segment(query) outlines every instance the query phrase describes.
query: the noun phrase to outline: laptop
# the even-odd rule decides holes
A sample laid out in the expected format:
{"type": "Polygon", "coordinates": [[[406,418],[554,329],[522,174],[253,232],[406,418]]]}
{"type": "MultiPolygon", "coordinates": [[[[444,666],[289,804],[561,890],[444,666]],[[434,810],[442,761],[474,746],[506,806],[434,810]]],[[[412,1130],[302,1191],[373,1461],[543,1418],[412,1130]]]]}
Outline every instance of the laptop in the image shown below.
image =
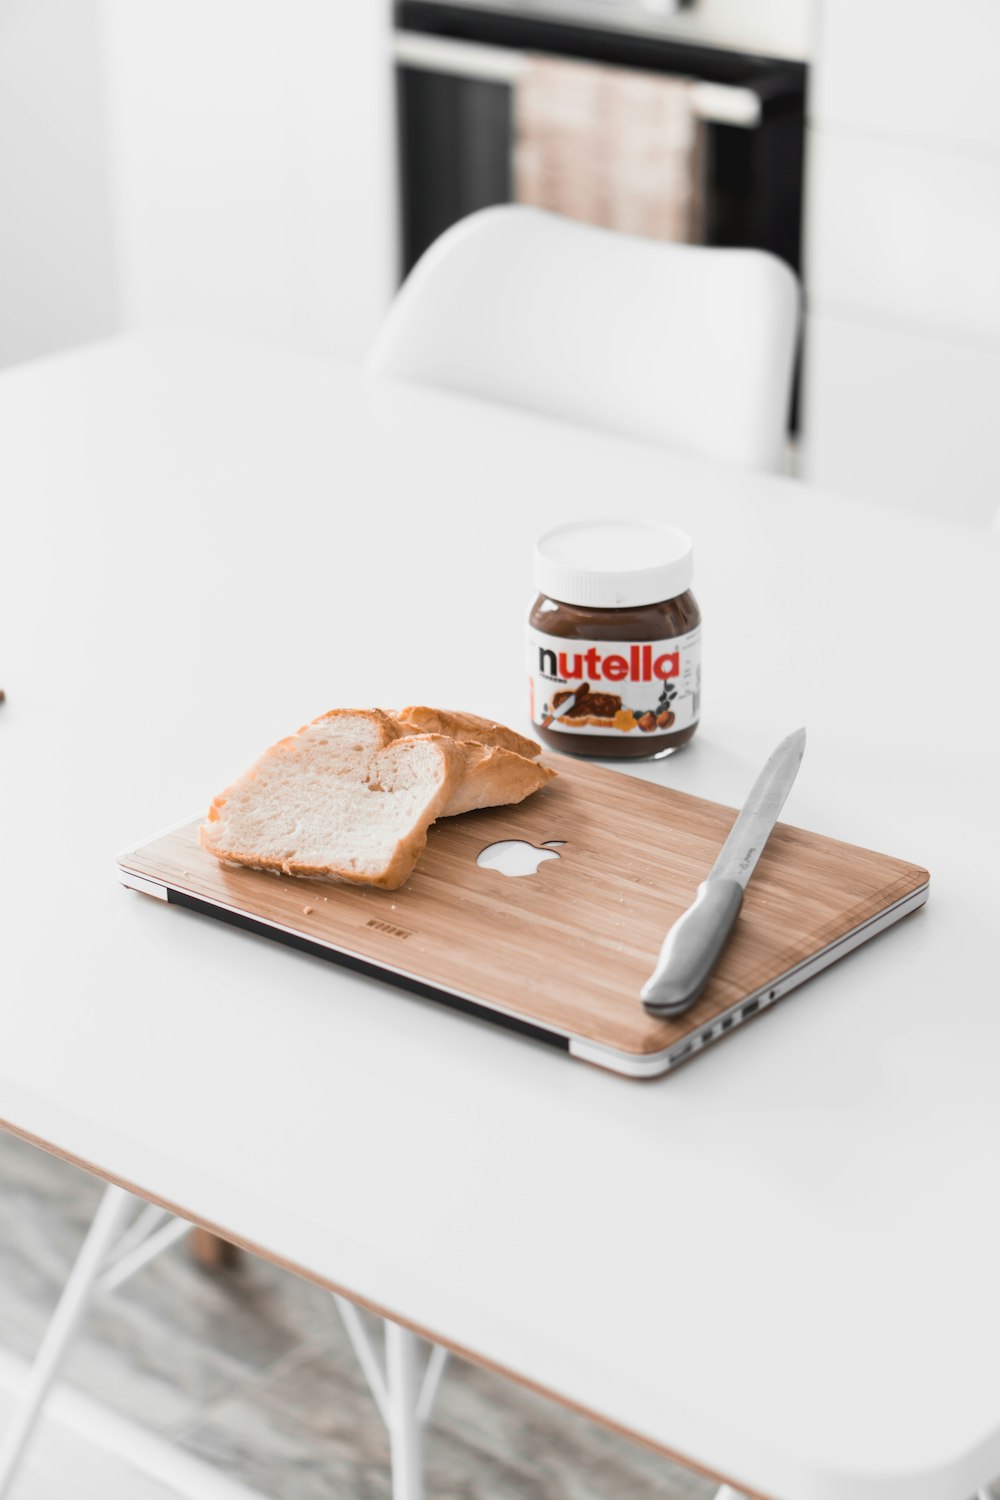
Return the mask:
{"type": "Polygon", "coordinates": [[[544,759],[560,773],[543,790],[517,806],[492,808],[438,821],[411,878],[396,892],[223,865],[198,845],[196,819],[117,856],[119,880],[132,889],[263,936],[560,1048],[569,1056],[635,1078],[656,1078],[686,1063],[783,999],[808,980],[926,902],[929,873],[917,865],[779,822],[750,881],[736,927],[703,993],[688,1013],[670,1020],[649,1017],[638,998],[669,927],[690,905],[736,817],[736,810],[585,762],[551,754],[544,759]]]}

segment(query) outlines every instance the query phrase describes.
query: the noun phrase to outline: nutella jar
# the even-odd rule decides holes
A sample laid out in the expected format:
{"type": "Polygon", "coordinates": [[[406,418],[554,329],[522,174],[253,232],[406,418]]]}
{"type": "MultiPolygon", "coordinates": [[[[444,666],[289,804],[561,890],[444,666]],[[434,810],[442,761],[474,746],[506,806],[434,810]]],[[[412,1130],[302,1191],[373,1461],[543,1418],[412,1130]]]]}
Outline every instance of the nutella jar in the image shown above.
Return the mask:
{"type": "Polygon", "coordinates": [[[539,593],[530,610],[527,632],[531,716],[540,739],[553,750],[602,758],[661,758],[684,746],[695,735],[700,709],[700,611],[690,590],[693,562],[692,539],[673,527],[613,520],[570,524],[545,533],[535,546],[534,581],[539,593]]]}

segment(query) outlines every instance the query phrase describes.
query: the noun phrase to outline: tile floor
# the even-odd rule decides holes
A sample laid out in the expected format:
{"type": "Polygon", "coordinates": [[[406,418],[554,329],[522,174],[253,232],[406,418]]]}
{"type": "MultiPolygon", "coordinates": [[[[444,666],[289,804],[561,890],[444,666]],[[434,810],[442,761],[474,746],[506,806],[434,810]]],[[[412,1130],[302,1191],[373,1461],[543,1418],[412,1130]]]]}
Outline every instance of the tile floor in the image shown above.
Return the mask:
{"type": "MultiPolygon", "coordinates": [[[[229,1271],[204,1272],[182,1242],[97,1306],[86,1323],[64,1372],[71,1386],[201,1458],[238,1483],[279,1500],[389,1500],[386,1438],[330,1297],[319,1289],[248,1255],[229,1271]]],[[[710,1500],[715,1486],[495,1375],[453,1359],[445,1376],[427,1443],[428,1491],[433,1500],[710,1500]]],[[[0,1134],[0,1350],[30,1359],[102,1189],[90,1176],[10,1136],[0,1134]]],[[[67,1492],[56,1477],[67,1457],[52,1451],[51,1488],[37,1464],[25,1478],[24,1500],[62,1500],[67,1492]]],[[[96,1487],[103,1500],[146,1500],[133,1478],[116,1491],[107,1472],[96,1487]]],[[[161,1500],[151,1482],[148,1500],[161,1500]]]]}

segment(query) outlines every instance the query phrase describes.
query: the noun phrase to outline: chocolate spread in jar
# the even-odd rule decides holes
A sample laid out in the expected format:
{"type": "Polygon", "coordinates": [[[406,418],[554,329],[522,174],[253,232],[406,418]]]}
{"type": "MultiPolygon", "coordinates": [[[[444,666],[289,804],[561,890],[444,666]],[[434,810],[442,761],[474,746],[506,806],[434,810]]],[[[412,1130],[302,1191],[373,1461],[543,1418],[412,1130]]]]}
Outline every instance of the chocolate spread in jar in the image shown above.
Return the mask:
{"type": "Polygon", "coordinates": [[[563,527],[539,539],[534,573],[541,591],[532,605],[527,626],[532,718],[539,736],[548,747],[568,753],[605,758],[659,758],[684,746],[695,734],[700,708],[700,611],[690,590],[691,540],[672,528],[608,521],[563,527]]]}

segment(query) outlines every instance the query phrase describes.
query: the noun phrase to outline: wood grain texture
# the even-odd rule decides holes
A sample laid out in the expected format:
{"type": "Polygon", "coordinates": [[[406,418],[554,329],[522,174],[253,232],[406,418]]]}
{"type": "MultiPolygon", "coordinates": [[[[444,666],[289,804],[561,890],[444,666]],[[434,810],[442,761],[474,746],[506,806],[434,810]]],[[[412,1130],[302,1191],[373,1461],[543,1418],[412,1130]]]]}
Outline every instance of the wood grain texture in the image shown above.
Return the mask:
{"type": "Polygon", "coordinates": [[[639,1055],[661,1051],[925,884],[929,874],[919,866],[782,824],[776,826],[752,878],[734,932],[700,1000],[686,1015],[671,1021],[649,1018],[637,998],[669,927],[691,903],[736,818],[734,809],[553,754],[544,759],[560,773],[545,789],[518,806],[489,809],[443,820],[431,829],[426,850],[404,888],[390,892],[221,865],[197,845],[195,822],[121,858],[123,868],[432,984],[558,1031],[639,1055]],[[504,839],[566,842],[533,876],[511,878],[475,863],[483,847],[504,839]]]}

